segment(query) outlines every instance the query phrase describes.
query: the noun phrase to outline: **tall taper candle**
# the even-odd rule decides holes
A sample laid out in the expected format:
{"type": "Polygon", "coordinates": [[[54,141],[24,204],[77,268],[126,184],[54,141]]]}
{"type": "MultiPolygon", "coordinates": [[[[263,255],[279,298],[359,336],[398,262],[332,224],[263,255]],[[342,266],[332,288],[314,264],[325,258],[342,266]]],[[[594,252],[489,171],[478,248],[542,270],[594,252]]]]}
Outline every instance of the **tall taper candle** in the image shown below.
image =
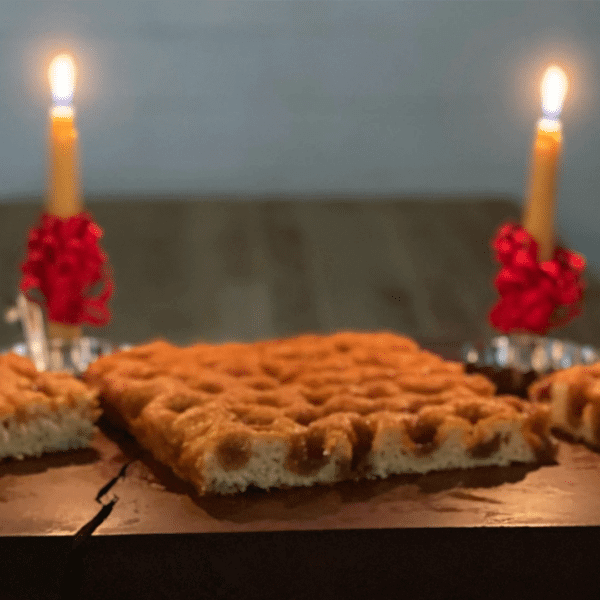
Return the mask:
{"type": "Polygon", "coordinates": [[[550,66],[545,73],[542,82],[542,107],[545,116],[538,123],[533,149],[531,170],[526,199],[526,205],[523,217],[523,225],[538,243],[538,261],[544,261],[552,259],[554,248],[554,228],[555,206],[562,141],[561,123],[559,117],[568,85],[566,75],[559,67],[550,66]]]}
{"type": "Polygon", "coordinates": [[[50,112],[50,131],[49,184],[47,202],[47,212],[62,218],[68,218],[82,211],[83,207],[79,168],[78,135],[74,125],[74,110],[70,104],[74,93],[75,67],[72,57],[67,54],[61,54],[54,58],[50,66],[49,73],[54,103],[50,112]]]}
{"type": "MultiPolygon", "coordinates": [[[[75,81],[75,65],[72,57],[67,54],[60,54],[51,61],[49,75],[54,103],[50,111],[49,170],[49,177],[46,209],[48,213],[64,219],[71,217],[82,212],[83,206],[79,167],[78,135],[74,123],[74,110],[71,105],[75,81]]],[[[71,339],[81,336],[81,327],[50,322],[48,326],[49,337],[71,339]]]]}

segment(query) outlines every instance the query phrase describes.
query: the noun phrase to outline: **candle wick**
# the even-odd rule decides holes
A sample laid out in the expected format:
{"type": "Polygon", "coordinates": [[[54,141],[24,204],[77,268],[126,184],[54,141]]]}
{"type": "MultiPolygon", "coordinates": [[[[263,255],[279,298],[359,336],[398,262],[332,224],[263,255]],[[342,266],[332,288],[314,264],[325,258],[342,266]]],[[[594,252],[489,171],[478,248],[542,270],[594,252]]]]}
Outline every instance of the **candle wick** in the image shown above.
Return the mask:
{"type": "Polygon", "coordinates": [[[561,121],[557,118],[553,118],[546,116],[540,120],[538,124],[540,129],[547,132],[557,132],[561,131],[561,121]]]}

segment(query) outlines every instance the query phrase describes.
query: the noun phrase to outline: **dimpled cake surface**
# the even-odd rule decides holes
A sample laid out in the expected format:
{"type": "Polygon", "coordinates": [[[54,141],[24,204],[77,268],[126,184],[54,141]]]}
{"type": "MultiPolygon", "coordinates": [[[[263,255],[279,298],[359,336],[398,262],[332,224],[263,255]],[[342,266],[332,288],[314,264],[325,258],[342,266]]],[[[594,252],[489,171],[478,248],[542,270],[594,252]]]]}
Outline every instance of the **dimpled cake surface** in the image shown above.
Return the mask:
{"type": "Polygon", "coordinates": [[[38,372],[30,359],[11,353],[0,356],[0,460],[11,457],[21,459],[27,456],[38,456],[44,453],[70,450],[87,446],[92,439],[95,429],[94,423],[101,413],[96,392],[83,383],[67,373],[49,372],[38,372]]]}
{"type": "Polygon", "coordinates": [[[577,440],[583,441],[600,450],[600,362],[589,365],[579,365],[558,371],[541,379],[530,386],[529,391],[530,399],[535,402],[544,402],[549,401],[550,411],[550,425],[577,440]]]}
{"type": "Polygon", "coordinates": [[[495,386],[482,375],[466,375],[462,363],[447,361],[419,347],[412,339],[388,332],[341,332],[329,335],[304,335],[292,338],[251,343],[199,344],[182,348],[163,341],[156,341],[102,358],[91,365],[83,378],[99,390],[105,411],[117,423],[127,428],[153,455],[195,486],[199,493],[232,494],[253,486],[263,489],[331,483],[346,479],[386,477],[393,474],[539,461],[554,450],[548,434],[548,408],[509,396],[494,396],[495,386]]]}

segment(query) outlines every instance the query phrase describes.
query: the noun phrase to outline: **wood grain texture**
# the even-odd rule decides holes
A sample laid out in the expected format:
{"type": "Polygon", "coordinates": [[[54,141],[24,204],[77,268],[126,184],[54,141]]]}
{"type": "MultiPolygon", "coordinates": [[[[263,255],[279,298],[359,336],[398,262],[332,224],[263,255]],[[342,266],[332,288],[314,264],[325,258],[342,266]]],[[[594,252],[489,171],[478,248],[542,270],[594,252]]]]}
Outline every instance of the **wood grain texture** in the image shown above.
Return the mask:
{"type": "Polygon", "coordinates": [[[502,527],[507,526],[600,527],[600,456],[580,444],[560,443],[557,463],[542,466],[519,464],[390,476],[385,479],[348,481],[305,488],[262,490],[254,488],[233,496],[198,496],[191,485],[175,476],[170,469],[157,461],[126,434],[101,421],[101,429],[88,449],[0,463],[0,537],[14,535],[49,536],[72,535],[99,510],[93,499],[101,487],[113,478],[125,464],[131,461],[126,474],[111,490],[120,498],[118,508],[97,531],[97,535],[115,535],[183,533],[187,534],[310,530],[502,527]]]}
{"type": "MultiPolygon", "coordinates": [[[[105,232],[103,243],[111,259],[118,291],[112,303],[114,319],[104,331],[87,330],[115,341],[139,342],[161,335],[181,344],[200,339],[215,341],[235,339],[248,341],[309,331],[329,332],[340,329],[392,329],[426,341],[478,339],[492,332],[486,325],[488,311],[496,300],[491,281],[497,271],[488,242],[501,221],[519,218],[519,208],[509,200],[395,199],[378,200],[304,199],[280,201],[273,199],[189,199],[145,202],[126,199],[94,200],[88,205],[105,232]]],[[[42,204],[20,204],[0,205],[0,278],[5,306],[14,299],[27,228],[34,222],[42,204]]],[[[600,282],[589,277],[585,314],[570,326],[553,333],[579,342],[600,345],[600,282]]],[[[21,338],[17,327],[0,324],[0,343],[5,346],[21,338]]]]}

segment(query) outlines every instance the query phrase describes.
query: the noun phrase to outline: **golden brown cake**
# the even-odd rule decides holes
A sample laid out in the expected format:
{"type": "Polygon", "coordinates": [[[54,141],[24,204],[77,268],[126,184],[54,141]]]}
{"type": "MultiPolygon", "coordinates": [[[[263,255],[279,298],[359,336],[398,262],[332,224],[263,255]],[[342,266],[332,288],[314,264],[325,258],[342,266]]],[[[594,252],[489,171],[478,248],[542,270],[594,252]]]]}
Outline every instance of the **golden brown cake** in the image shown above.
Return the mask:
{"type": "Polygon", "coordinates": [[[569,435],[576,440],[582,440],[600,449],[600,362],[592,365],[580,365],[556,372],[534,383],[529,389],[529,397],[535,401],[550,401],[551,426],[569,435]]]}
{"type": "Polygon", "coordinates": [[[547,409],[508,396],[494,397],[494,385],[481,375],[465,375],[461,363],[449,362],[419,348],[413,340],[390,333],[342,333],[327,336],[305,335],[296,338],[247,344],[199,345],[180,349],[161,340],[99,359],[88,370],[84,378],[100,390],[107,414],[126,426],[139,442],[181,477],[192,482],[199,492],[232,493],[253,486],[264,488],[311,485],[361,477],[383,477],[395,473],[422,473],[434,470],[537,461],[553,449],[548,436],[547,409]]]}
{"type": "Polygon", "coordinates": [[[38,372],[29,359],[11,353],[0,356],[0,460],[7,457],[22,458],[26,456],[38,456],[43,453],[68,450],[87,446],[94,432],[94,423],[101,413],[96,392],[67,373],[38,372]]]}

